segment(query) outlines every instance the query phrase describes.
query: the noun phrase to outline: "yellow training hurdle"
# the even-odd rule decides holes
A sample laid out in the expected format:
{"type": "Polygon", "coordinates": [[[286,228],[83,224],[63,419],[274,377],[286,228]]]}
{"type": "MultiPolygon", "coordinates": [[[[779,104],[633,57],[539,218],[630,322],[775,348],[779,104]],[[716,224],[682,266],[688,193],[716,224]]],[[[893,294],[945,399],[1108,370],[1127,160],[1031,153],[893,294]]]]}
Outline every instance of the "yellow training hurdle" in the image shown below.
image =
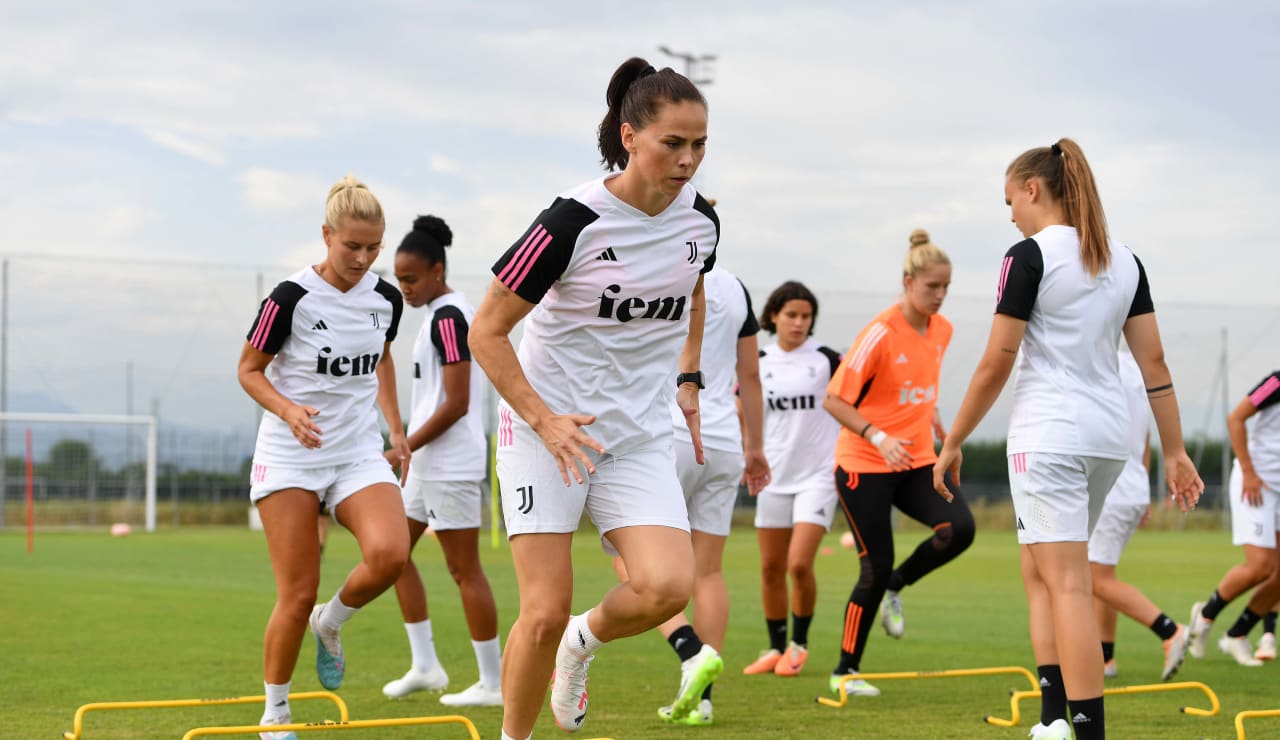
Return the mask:
{"type": "Polygon", "coordinates": [[[838,700],[821,697],[816,698],[817,703],[832,707],[844,707],[848,700],[846,685],[849,681],[860,679],[871,681],[911,679],[965,677],[1016,674],[1023,676],[1031,686],[1037,689],[1039,685],[1035,676],[1026,668],[1019,666],[1002,666],[985,668],[898,672],[870,673],[853,674],[840,680],[838,688],[838,700]]]}
{"type": "MultiPolygon", "coordinates": [[[[1189,690],[1198,690],[1205,694],[1210,703],[1210,709],[1185,706],[1178,710],[1185,714],[1205,717],[1216,716],[1220,710],[1220,704],[1216,693],[1203,682],[1173,682],[1165,683],[1106,688],[1103,692],[1104,696],[1189,690]]],[[[1013,727],[1020,723],[1020,703],[1023,699],[1040,698],[1041,691],[1037,688],[1031,691],[1016,691],[1011,694],[1010,705],[1011,718],[1007,720],[989,715],[985,719],[988,723],[1003,727],[1013,727]]]]}
{"type": "MultiPolygon", "coordinates": [[[[72,731],[63,733],[64,740],[80,740],[83,736],[84,716],[91,711],[174,708],[262,703],[267,699],[264,695],[238,697],[107,702],[97,702],[83,705],[77,709],[74,718],[72,731]]],[[[290,700],[328,700],[337,706],[341,722],[349,721],[349,713],[345,702],[336,694],[326,691],[289,693],[290,700]]]]}
{"type": "Polygon", "coordinates": [[[301,732],[376,728],[380,727],[462,723],[473,740],[481,740],[475,725],[467,718],[459,715],[443,715],[441,716],[375,719],[335,722],[301,723],[266,726],[255,725],[237,726],[207,727],[192,729],[183,736],[183,740],[190,740],[197,737],[219,735],[253,734],[270,731],[288,731],[301,732]]]}
{"type": "Polygon", "coordinates": [[[1280,709],[1273,709],[1269,710],[1252,710],[1242,711],[1237,714],[1234,721],[1237,735],[1237,740],[1245,740],[1246,737],[1244,725],[1244,720],[1252,718],[1280,717],[1280,709]]]}

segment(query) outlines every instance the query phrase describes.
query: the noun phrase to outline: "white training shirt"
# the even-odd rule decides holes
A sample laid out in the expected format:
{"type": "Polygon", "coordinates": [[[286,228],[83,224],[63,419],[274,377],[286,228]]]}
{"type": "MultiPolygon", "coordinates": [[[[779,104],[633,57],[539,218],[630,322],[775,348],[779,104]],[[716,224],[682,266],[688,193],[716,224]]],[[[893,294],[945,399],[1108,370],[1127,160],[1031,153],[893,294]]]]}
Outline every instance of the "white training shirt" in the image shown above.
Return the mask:
{"type": "MultiPolygon", "coordinates": [[[[704,448],[739,453],[743,451],[736,400],[737,378],[737,347],[740,339],[756,335],[760,328],[753,312],[749,294],[736,276],[717,266],[703,277],[707,308],[700,365],[706,387],[699,395],[700,431],[704,448]]],[[[683,413],[673,399],[671,404],[672,424],[678,441],[691,445],[691,439],[683,413]]]]}
{"type": "Polygon", "coordinates": [[[1271,489],[1280,492],[1280,369],[1266,377],[1252,389],[1248,395],[1250,402],[1258,409],[1252,429],[1248,436],[1248,445],[1249,455],[1257,473],[1271,489]]]}
{"type": "Polygon", "coordinates": [[[840,364],[840,354],[810,338],[791,352],[785,351],[775,342],[761,350],[759,363],[764,393],[764,447],[771,471],[771,481],[766,490],[771,493],[790,494],[833,486],[835,447],[840,425],[823,407],[827,386],[840,364]]]}
{"type": "Polygon", "coordinates": [[[270,411],[262,415],[253,460],[255,464],[302,468],[324,467],[361,461],[382,456],[383,441],[378,422],[376,369],[387,344],[395,338],[404,302],[397,289],[370,271],[350,290],[343,292],[326,282],[309,266],[280,283],[263,303],[246,338],[254,348],[274,356],[265,373],[275,389],[293,403],[318,409],[312,421],[321,431],[321,448],[303,448],[284,421],[270,411]]]}
{"type": "Polygon", "coordinates": [[[491,268],[499,281],[526,301],[537,304],[525,319],[518,357],[529,382],[553,412],[591,414],[598,419],[583,430],[603,445],[607,453],[617,455],[650,441],[671,436],[670,399],[674,394],[679,354],[687,337],[689,303],[699,275],[713,268],[720,222],[710,204],[688,184],[664,211],[652,217],[617,198],[603,184],[616,173],[586,183],[558,197],[491,268]]]}
{"type": "Polygon", "coordinates": [[[1054,225],[1011,247],[1004,258],[998,287],[996,312],[1028,322],[1018,359],[1007,447],[1007,453],[1042,452],[1123,460],[1128,456],[1128,433],[1122,413],[1127,407],[1119,379],[1117,348],[1124,323],[1130,317],[1154,311],[1143,266],[1125,246],[1110,241],[1110,266],[1094,277],[1083,267],[1076,228],[1054,225]]]}
{"type": "Polygon", "coordinates": [[[1150,427],[1149,419],[1150,407],[1140,369],[1132,354],[1125,348],[1119,352],[1119,376],[1126,403],[1125,420],[1127,424],[1127,455],[1124,468],[1107,496],[1117,503],[1135,506],[1149,504],[1151,496],[1150,479],[1144,460],[1150,427]]]}
{"type": "Polygon", "coordinates": [[[482,422],[484,384],[481,370],[472,364],[467,339],[470,323],[476,311],[461,293],[455,291],[440,296],[429,304],[429,314],[415,340],[413,354],[412,408],[409,420],[409,432],[420,429],[444,402],[446,397],[443,375],[444,366],[466,362],[470,367],[468,412],[437,437],[413,452],[409,473],[415,478],[432,481],[479,480],[485,478],[487,449],[482,422]]]}

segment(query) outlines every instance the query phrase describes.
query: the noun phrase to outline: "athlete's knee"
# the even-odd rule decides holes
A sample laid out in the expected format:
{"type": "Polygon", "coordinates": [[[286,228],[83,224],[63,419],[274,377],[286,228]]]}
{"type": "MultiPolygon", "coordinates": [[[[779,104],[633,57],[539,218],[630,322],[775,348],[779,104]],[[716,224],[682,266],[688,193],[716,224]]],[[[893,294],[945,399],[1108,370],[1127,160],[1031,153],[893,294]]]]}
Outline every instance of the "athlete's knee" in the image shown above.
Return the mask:
{"type": "Polygon", "coordinates": [[[657,573],[632,577],[631,586],[635,592],[651,613],[671,616],[686,607],[692,595],[694,582],[692,574],[686,571],[657,573]]]}
{"type": "Polygon", "coordinates": [[[797,559],[788,563],[787,570],[793,582],[810,581],[814,579],[814,566],[812,562],[801,559],[797,559]]]}
{"type": "Polygon", "coordinates": [[[762,561],[761,568],[762,577],[765,581],[772,582],[781,580],[785,580],[787,573],[787,566],[785,560],[774,560],[762,561]]]}
{"type": "Polygon", "coordinates": [[[933,538],[934,549],[940,552],[945,552],[957,554],[964,551],[972,544],[975,534],[975,526],[971,517],[957,517],[956,521],[944,522],[935,528],[933,538]]]}
{"type": "Polygon", "coordinates": [[[409,550],[407,538],[379,542],[363,549],[363,558],[365,565],[377,580],[382,581],[393,582],[398,579],[409,559],[409,550]]]}
{"type": "Polygon", "coordinates": [[[286,618],[295,621],[304,621],[309,615],[316,603],[318,577],[309,589],[305,583],[294,584],[290,589],[280,591],[277,595],[275,610],[286,618]]]}
{"type": "Polygon", "coordinates": [[[558,644],[564,633],[570,618],[570,608],[558,608],[553,605],[538,607],[532,607],[522,604],[518,620],[519,625],[527,638],[536,645],[543,645],[558,644]]]}
{"type": "Polygon", "coordinates": [[[877,557],[868,552],[860,561],[860,572],[857,586],[865,590],[880,591],[887,589],[892,571],[892,558],[881,556],[877,557]]]}

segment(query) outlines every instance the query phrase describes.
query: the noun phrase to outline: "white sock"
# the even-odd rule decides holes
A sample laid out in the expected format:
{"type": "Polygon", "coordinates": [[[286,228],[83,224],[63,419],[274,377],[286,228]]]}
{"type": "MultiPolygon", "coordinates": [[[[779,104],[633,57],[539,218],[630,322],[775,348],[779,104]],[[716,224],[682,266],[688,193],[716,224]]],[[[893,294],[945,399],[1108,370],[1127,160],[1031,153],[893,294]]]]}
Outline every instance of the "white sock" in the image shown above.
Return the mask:
{"type": "Polygon", "coordinates": [[[291,715],[288,696],[290,692],[291,682],[277,685],[264,682],[266,699],[262,720],[274,719],[291,715]]]}
{"type": "Polygon", "coordinates": [[[343,625],[347,621],[359,611],[359,607],[347,607],[340,599],[341,588],[325,606],[320,613],[318,621],[321,626],[335,632],[339,631],[343,625]]]}
{"type": "Polygon", "coordinates": [[[426,672],[437,666],[438,660],[434,647],[433,634],[430,618],[420,622],[404,624],[410,644],[413,668],[421,672],[426,672]]]}
{"type": "Polygon", "coordinates": [[[591,609],[580,615],[571,617],[564,638],[571,652],[579,658],[584,660],[594,654],[604,643],[595,636],[590,629],[588,619],[591,609]]]}
{"type": "MultiPolygon", "coordinates": [[[[501,740],[520,740],[509,735],[503,730],[501,733],[501,740]]],[[[532,734],[523,739],[526,740],[531,740],[532,734]]]]}
{"type": "Polygon", "coordinates": [[[500,689],[501,656],[499,638],[495,637],[484,641],[472,641],[479,671],[480,682],[487,689],[500,689]]]}

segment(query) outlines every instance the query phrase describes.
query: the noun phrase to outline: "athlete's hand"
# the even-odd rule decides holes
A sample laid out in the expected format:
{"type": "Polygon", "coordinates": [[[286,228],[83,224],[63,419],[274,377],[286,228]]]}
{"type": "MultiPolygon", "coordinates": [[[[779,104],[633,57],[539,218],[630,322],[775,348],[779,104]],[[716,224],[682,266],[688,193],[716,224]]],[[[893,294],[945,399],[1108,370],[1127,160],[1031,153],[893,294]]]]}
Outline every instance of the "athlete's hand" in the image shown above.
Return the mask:
{"type": "Polygon", "coordinates": [[[1254,470],[1246,472],[1242,472],[1243,494],[1241,499],[1254,507],[1260,507],[1263,502],[1262,492],[1263,482],[1254,470]]]}
{"type": "Polygon", "coordinates": [[[755,496],[768,485],[771,480],[771,471],[766,457],[762,449],[744,451],[744,458],[745,466],[742,481],[747,487],[749,495],[755,496]]]}
{"type": "Polygon", "coordinates": [[[540,423],[535,429],[556,462],[566,487],[570,485],[569,476],[571,472],[575,481],[580,484],[585,481],[579,465],[589,474],[596,472],[594,466],[582,448],[585,447],[603,455],[604,449],[601,444],[583,432],[581,427],[592,424],[596,419],[594,415],[573,414],[559,415],[553,414],[540,423]]]}
{"type": "Polygon", "coordinates": [[[944,443],[933,468],[933,486],[936,492],[948,502],[952,501],[954,496],[947,488],[944,481],[944,475],[950,473],[952,482],[958,487],[960,483],[960,472],[962,460],[962,454],[958,446],[952,446],[944,443]]]}
{"type": "Polygon", "coordinates": [[[677,393],[676,401],[683,414],[690,433],[694,449],[696,463],[700,465],[704,464],[705,460],[700,430],[699,399],[699,389],[695,383],[684,383],[679,386],[677,393]]]}
{"type": "Polygon", "coordinates": [[[317,449],[321,447],[321,430],[310,420],[319,413],[317,408],[290,403],[281,414],[281,418],[289,427],[294,436],[307,449],[317,449]]]}
{"type": "Polygon", "coordinates": [[[411,458],[411,452],[406,437],[403,432],[391,432],[390,439],[390,447],[384,454],[394,470],[400,470],[400,483],[402,487],[406,484],[411,458]]]}
{"type": "Polygon", "coordinates": [[[1181,511],[1186,512],[1190,509],[1194,509],[1201,495],[1204,491],[1205,486],[1194,466],[1184,449],[1172,455],[1166,454],[1165,465],[1166,480],[1171,499],[1175,501],[1181,511]]]}
{"type": "Polygon", "coordinates": [[[945,444],[947,433],[945,428],[939,420],[935,419],[932,423],[932,428],[934,436],[939,444],[945,444]]]}
{"type": "Polygon", "coordinates": [[[893,470],[898,471],[910,470],[913,458],[906,448],[913,443],[908,439],[900,439],[886,435],[877,447],[879,452],[893,470]]]}

